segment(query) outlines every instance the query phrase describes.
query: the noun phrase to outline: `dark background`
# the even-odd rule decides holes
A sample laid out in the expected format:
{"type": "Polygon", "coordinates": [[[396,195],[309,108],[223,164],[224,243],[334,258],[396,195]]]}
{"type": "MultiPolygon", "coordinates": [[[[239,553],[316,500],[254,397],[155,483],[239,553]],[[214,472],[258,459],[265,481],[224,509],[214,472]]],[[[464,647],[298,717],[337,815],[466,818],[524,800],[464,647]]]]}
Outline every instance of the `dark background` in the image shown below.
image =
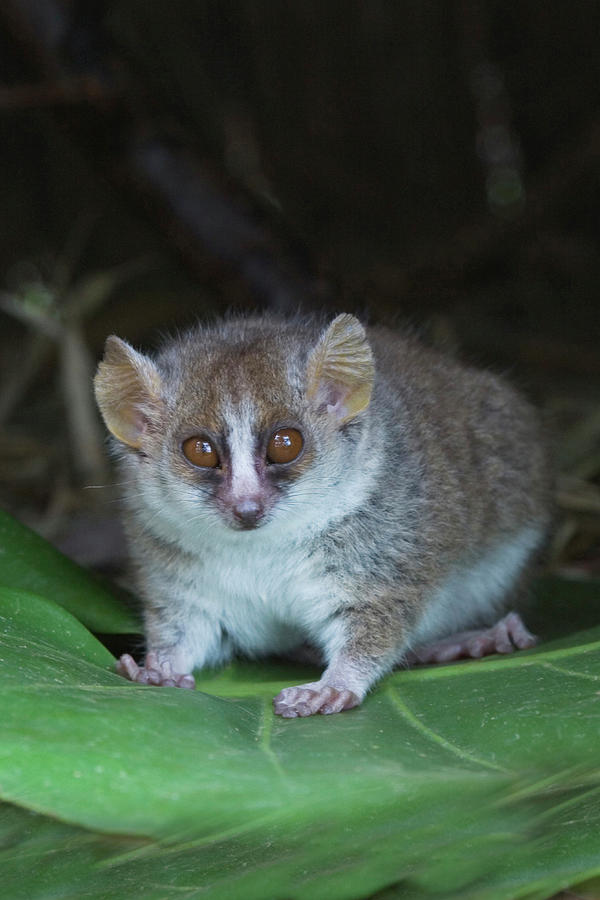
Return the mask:
{"type": "Polygon", "coordinates": [[[103,452],[103,432],[92,403],[89,380],[107,333],[115,332],[141,347],[151,347],[163,331],[232,308],[355,310],[370,322],[409,323],[428,341],[471,361],[505,371],[541,405],[554,434],[559,513],[552,565],[583,574],[600,570],[600,374],[599,233],[600,183],[600,4],[579,0],[568,3],[395,0],[213,0],[3,0],[0,17],[0,503],[83,561],[106,569],[120,564],[121,541],[113,523],[116,505],[103,452]]]}

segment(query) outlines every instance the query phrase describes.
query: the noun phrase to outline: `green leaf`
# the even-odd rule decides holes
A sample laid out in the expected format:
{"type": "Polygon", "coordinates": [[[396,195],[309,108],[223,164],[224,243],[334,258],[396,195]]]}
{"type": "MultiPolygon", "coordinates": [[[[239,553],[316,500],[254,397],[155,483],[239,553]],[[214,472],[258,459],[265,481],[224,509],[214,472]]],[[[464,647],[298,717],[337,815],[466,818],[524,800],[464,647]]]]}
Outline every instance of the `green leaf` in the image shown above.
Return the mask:
{"type": "Polygon", "coordinates": [[[58,551],[43,539],[4,511],[0,509],[0,585],[39,594],[50,599],[64,607],[92,630],[98,633],[136,633],[140,631],[140,621],[96,579],[58,551]]]}
{"type": "MultiPolygon", "coordinates": [[[[63,897],[194,898],[255,900],[365,898],[381,890],[381,897],[510,900],[518,897],[542,900],[564,887],[600,876],[600,781],[597,761],[600,724],[600,629],[596,628],[513,656],[393,673],[356,710],[336,716],[283,720],[272,715],[271,698],[282,686],[314,677],[314,671],[279,663],[237,663],[222,671],[201,673],[197,692],[133,685],[114,674],[112,657],[67,611],[31,593],[0,589],[0,722],[0,795],[7,803],[0,824],[0,866],[4,894],[12,900],[63,897]]],[[[560,604],[569,609],[597,604],[597,588],[563,584],[560,604]]]]}

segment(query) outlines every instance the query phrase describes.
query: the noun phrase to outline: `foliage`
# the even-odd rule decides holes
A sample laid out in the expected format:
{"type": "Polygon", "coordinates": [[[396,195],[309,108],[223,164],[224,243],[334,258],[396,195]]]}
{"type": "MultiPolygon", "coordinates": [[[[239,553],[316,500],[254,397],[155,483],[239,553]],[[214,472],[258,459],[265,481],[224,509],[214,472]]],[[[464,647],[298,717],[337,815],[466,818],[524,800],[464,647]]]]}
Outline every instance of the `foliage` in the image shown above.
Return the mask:
{"type": "Polygon", "coordinates": [[[108,589],[32,531],[19,523],[5,511],[0,510],[0,584],[21,590],[31,591],[59,604],[71,612],[84,624],[97,633],[137,633],[140,627],[138,619],[121,603],[117,601],[108,589]]]}
{"type": "MultiPolygon", "coordinates": [[[[115,675],[113,657],[74,615],[104,632],[135,624],[125,612],[118,620],[115,603],[97,584],[7,519],[3,522],[0,564],[0,665],[2,669],[0,760],[0,863],[4,896],[16,899],[127,897],[142,900],[203,897],[251,900],[338,900],[369,897],[418,899],[433,897],[496,900],[547,898],[562,887],[600,877],[600,783],[597,760],[600,690],[600,628],[590,629],[509,657],[393,673],[356,710],[333,717],[285,720],[273,716],[270,699],[283,685],[306,679],[306,670],[286,663],[237,663],[221,671],[201,674],[197,692],[134,685],[115,675]]],[[[599,609],[595,586],[556,583],[551,588],[564,605],[599,609]]]]}

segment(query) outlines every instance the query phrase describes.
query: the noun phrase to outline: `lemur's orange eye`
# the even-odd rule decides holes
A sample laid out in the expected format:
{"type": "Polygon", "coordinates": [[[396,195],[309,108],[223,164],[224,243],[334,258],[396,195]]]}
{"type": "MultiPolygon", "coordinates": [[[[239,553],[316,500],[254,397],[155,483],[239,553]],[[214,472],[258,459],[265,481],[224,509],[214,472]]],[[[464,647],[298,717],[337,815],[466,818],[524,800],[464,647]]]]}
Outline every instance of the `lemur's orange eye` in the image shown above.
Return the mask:
{"type": "Polygon", "coordinates": [[[207,438],[199,436],[193,436],[184,441],[182,445],[182,451],[187,460],[195,466],[205,468],[216,468],[219,464],[219,457],[211,442],[207,438]]]}
{"type": "Polygon", "coordinates": [[[298,457],[303,447],[303,439],[301,434],[298,430],[291,428],[284,428],[276,431],[271,437],[267,447],[267,459],[270,463],[281,464],[292,462],[298,457]]]}

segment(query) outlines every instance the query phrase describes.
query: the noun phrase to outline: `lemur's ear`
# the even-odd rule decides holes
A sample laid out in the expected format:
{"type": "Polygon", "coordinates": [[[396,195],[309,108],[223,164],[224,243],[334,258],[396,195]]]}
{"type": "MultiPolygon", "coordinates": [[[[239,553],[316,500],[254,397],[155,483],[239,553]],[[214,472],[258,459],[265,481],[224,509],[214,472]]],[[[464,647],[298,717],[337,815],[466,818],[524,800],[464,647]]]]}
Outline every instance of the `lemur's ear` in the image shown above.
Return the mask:
{"type": "Polygon", "coordinates": [[[363,327],[354,316],[347,314],[338,315],[322,334],[309,356],[307,368],[307,397],[319,408],[327,411],[340,425],[352,419],[369,406],[374,380],[374,364],[372,352],[363,327]]]}
{"type": "Polygon", "coordinates": [[[94,381],[95,394],[98,405],[108,429],[121,442],[135,448],[140,448],[149,425],[159,423],[161,408],[161,380],[157,369],[152,360],[132,348],[128,343],[113,335],[106,340],[104,359],[100,363],[94,381]]]}

